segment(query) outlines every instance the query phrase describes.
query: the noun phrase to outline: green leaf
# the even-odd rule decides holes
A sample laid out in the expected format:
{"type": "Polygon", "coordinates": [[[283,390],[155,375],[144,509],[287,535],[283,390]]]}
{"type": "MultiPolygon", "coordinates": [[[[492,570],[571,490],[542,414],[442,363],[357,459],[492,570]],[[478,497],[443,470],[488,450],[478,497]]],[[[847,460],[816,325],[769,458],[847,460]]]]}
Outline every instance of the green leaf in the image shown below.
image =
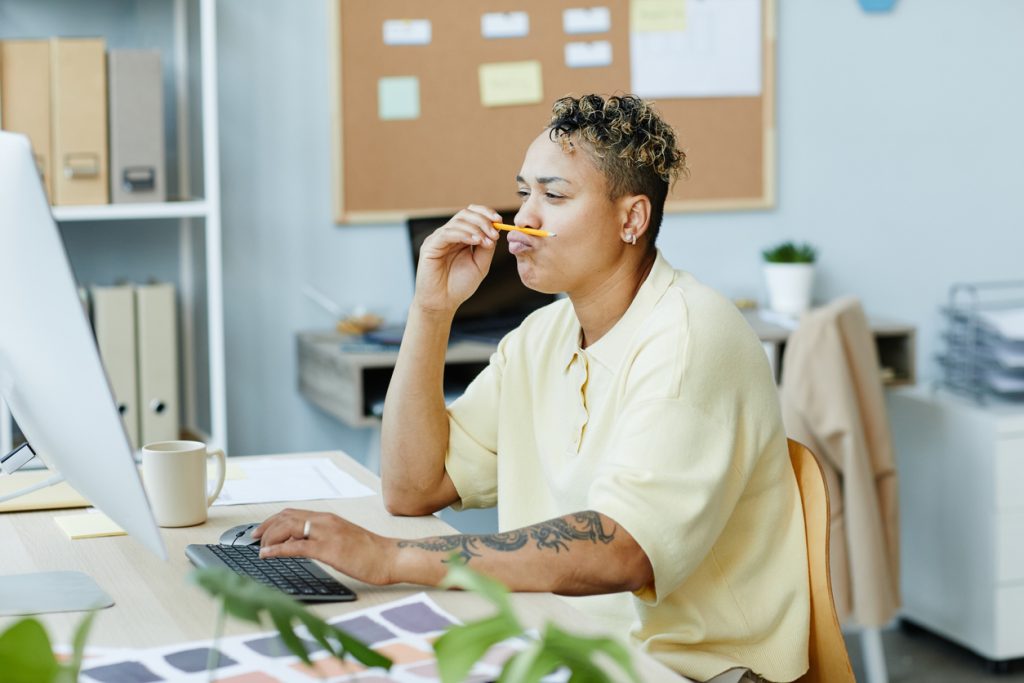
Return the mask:
{"type": "Polygon", "coordinates": [[[556,655],[544,647],[542,642],[536,640],[528,649],[518,654],[505,663],[497,683],[532,683],[538,681],[544,676],[552,672],[558,667],[559,663],[556,655]]]}
{"type": "MultiPolygon", "coordinates": [[[[623,645],[611,638],[605,637],[589,637],[570,634],[552,624],[548,624],[541,640],[544,649],[552,652],[558,657],[559,661],[567,666],[574,672],[585,673],[600,669],[593,661],[594,655],[601,653],[609,657],[636,683],[641,683],[641,680],[633,667],[629,652],[623,645]]],[[[597,680],[588,676],[580,680],[597,680]]],[[[603,674],[601,680],[608,680],[603,674]]]]}
{"type": "Polygon", "coordinates": [[[522,627],[511,613],[500,612],[492,617],[463,625],[451,627],[434,643],[434,649],[437,655],[437,664],[442,683],[458,683],[463,680],[476,662],[495,644],[522,633],[522,627]]]}
{"type": "Polygon", "coordinates": [[[261,624],[264,613],[277,629],[283,642],[290,652],[309,664],[309,655],[303,642],[294,632],[293,623],[297,621],[305,625],[313,637],[332,655],[342,659],[347,653],[366,666],[390,669],[392,660],[375,652],[359,640],[321,619],[291,597],[224,568],[208,567],[192,571],[191,580],[212,595],[222,600],[228,613],[246,621],[261,624]]]}
{"type": "Polygon", "coordinates": [[[191,580],[211,595],[222,600],[225,610],[230,614],[242,620],[261,625],[260,612],[262,604],[259,592],[253,590],[258,584],[226,569],[208,567],[193,571],[189,576],[191,580]]]}
{"type": "Polygon", "coordinates": [[[70,660],[63,667],[64,673],[68,681],[77,681],[79,674],[84,653],[86,641],[97,612],[94,610],[86,614],[81,620],[76,628],[73,638],[72,644],[73,648],[70,660]]]}
{"type": "MultiPolygon", "coordinates": [[[[303,641],[294,632],[290,616],[279,612],[270,612],[270,618],[278,632],[281,639],[289,651],[299,657],[307,665],[311,665],[311,659],[303,641]]],[[[329,647],[328,651],[333,651],[329,647]]]]}
{"type": "Polygon", "coordinates": [[[334,652],[340,651],[347,652],[364,664],[370,667],[378,667],[390,669],[392,663],[390,659],[378,653],[345,631],[325,622],[306,612],[300,618],[313,637],[329,651],[334,652]],[[329,639],[335,641],[336,644],[329,642],[329,639]]]}
{"type": "Polygon", "coordinates": [[[440,586],[444,588],[457,588],[474,592],[487,599],[498,607],[501,612],[514,614],[508,597],[509,591],[502,583],[470,568],[462,562],[458,555],[453,554],[449,560],[449,569],[440,586]]]}
{"type": "MultiPolygon", "coordinates": [[[[441,585],[473,591],[495,604],[498,610],[494,616],[450,629],[434,643],[442,683],[456,683],[463,680],[475,663],[496,643],[522,634],[523,630],[512,609],[507,590],[501,583],[469,568],[456,556],[452,556],[448,573],[441,585]]],[[[533,683],[562,666],[569,668],[574,683],[603,683],[612,680],[594,657],[600,653],[611,659],[636,683],[641,683],[632,665],[628,650],[611,638],[575,636],[564,631],[549,623],[541,638],[506,663],[502,670],[500,683],[533,683]]]]}
{"type": "Polygon", "coordinates": [[[50,640],[45,629],[39,621],[33,618],[24,618],[13,624],[0,635],[0,670],[3,674],[3,683],[46,683],[55,680],[61,668],[53,654],[50,640]]]}

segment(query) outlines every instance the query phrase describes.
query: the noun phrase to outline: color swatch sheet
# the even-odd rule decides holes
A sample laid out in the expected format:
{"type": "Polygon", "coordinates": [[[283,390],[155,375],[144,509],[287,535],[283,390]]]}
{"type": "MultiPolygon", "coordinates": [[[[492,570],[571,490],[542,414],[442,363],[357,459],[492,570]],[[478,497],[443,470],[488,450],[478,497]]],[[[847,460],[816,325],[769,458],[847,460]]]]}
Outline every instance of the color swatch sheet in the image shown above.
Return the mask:
{"type": "MultiPolygon", "coordinates": [[[[300,627],[296,632],[305,641],[313,663],[312,668],[287,651],[276,632],[225,637],[215,644],[210,640],[145,649],[90,652],[83,665],[81,680],[102,683],[160,683],[166,681],[187,683],[208,681],[207,664],[211,648],[216,646],[218,660],[213,679],[221,683],[311,683],[315,681],[377,683],[431,683],[439,680],[432,643],[450,626],[460,623],[425,594],[419,594],[331,619],[330,623],[358,638],[394,661],[392,670],[370,669],[349,658],[339,660],[329,655],[300,627]]],[[[514,639],[495,645],[475,666],[466,680],[478,683],[496,680],[505,661],[528,645],[527,641],[514,639]]],[[[568,679],[559,673],[544,680],[558,681],[568,679]]]]}

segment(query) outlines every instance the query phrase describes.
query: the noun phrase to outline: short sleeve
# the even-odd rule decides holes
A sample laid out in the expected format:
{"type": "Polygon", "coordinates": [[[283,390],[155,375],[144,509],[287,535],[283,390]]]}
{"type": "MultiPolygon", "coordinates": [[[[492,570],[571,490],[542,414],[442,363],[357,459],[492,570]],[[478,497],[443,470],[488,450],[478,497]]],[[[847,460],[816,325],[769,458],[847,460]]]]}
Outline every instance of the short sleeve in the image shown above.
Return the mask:
{"type": "Polygon", "coordinates": [[[505,340],[491,358],[488,366],[472,381],[463,394],[448,407],[449,429],[449,439],[446,457],[446,470],[458,493],[460,500],[452,505],[453,509],[493,507],[497,501],[497,433],[501,379],[505,361],[505,340]]]}
{"type": "Polygon", "coordinates": [[[742,447],[742,428],[735,423],[725,425],[685,398],[666,398],[645,401],[630,407],[621,417],[609,447],[608,457],[602,464],[588,493],[588,508],[608,516],[628,531],[645,552],[653,568],[654,585],[636,593],[640,599],[655,604],[678,588],[704,560],[724,528],[745,488],[748,477],[738,461],[737,449],[742,447]]]}

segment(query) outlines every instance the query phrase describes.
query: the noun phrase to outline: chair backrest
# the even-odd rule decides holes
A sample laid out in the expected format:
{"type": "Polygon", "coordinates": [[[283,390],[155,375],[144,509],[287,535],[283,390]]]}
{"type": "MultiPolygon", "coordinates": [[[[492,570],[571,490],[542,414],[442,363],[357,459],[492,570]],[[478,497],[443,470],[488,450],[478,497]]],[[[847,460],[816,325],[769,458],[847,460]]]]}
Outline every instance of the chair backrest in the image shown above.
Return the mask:
{"type": "Polygon", "coordinates": [[[823,472],[816,458],[808,448],[799,442],[789,439],[788,444],[790,457],[800,492],[804,519],[809,571],[811,612],[809,654],[809,671],[797,681],[801,683],[856,683],[834,605],[829,564],[829,500],[823,472]]]}

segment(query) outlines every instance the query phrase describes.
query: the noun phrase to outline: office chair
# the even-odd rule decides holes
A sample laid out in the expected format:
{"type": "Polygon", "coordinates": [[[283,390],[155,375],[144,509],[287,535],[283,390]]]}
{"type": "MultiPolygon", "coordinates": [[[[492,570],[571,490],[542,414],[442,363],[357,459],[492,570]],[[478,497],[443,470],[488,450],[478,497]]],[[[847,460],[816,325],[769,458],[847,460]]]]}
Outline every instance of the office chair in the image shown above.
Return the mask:
{"type": "Polygon", "coordinates": [[[867,683],[889,683],[881,630],[899,611],[900,597],[899,580],[898,479],[876,343],[860,302],[854,297],[844,297],[802,315],[798,329],[789,336],[783,356],[780,396],[787,434],[812,448],[824,470],[831,501],[831,566],[836,609],[841,619],[858,630],[863,651],[864,679],[867,683]]]}
{"type": "Polygon", "coordinates": [[[809,655],[809,670],[797,683],[856,683],[839,623],[833,598],[829,562],[829,500],[823,472],[816,458],[805,445],[788,438],[789,454],[799,488],[804,519],[809,571],[811,612],[809,655]]]}

